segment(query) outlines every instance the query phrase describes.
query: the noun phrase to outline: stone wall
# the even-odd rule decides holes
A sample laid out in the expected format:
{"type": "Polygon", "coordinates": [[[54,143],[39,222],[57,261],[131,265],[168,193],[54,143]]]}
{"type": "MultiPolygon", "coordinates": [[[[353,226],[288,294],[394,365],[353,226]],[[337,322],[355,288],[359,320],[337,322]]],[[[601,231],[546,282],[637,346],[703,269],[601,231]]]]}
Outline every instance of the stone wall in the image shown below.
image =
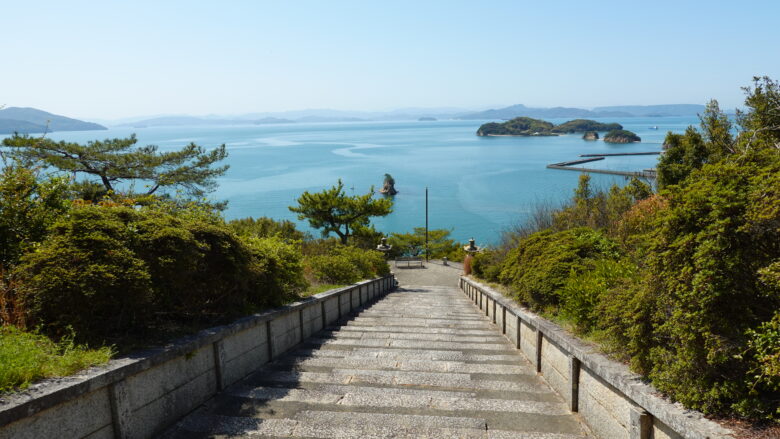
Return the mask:
{"type": "Polygon", "coordinates": [[[572,411],[578,412],[596,437],[604,439],[662,439],[718,439],[733,438],[731,432],[708,420],[700,413],[686,409],[659,396],[657,391],[622,364],[609,359],[592,346],[584,343],[553,323],[529,311],[487,286],[467,277],[460,277],[459,287],[514,345],[522,351],[549,385],[565,399],[572,411]]]}
{"type": "Polygon", "coordinates": [[[213,396],[216,392],[246,376],[275,357],[289,350],[317,331],[383,296],[395,287],[395,278],[391,275],[315,295],[300,302],[241,319],[231,324],[203,331],[196,335],[182,339],[167,347],[139,353],[111,361],[106,367],[94,368],[67,378],[48,380],[32,386],[25,392],[0,399],[0,439],[47,438],[146,438],[154,436],[213,396]]]}

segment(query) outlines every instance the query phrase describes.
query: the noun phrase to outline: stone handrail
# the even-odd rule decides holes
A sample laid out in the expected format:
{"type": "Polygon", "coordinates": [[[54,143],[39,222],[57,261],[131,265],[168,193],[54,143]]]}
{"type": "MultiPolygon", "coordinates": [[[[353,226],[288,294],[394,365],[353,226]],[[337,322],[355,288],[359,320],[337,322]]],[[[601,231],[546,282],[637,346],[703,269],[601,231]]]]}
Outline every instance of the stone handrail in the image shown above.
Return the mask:
{"type": "Polygon", "coordinates": [[[296,346],[314,333],[395,289],[395,277],[390,275],[318,294],[295,303],[240,319],[230,324],[205,330],[161,348],[153,349],[110,361],[107,366],[92,368],[69,377],[46,380],[21,393],[0,398],[0,438],[145,438],[154,436],[229,385],[241,379],[273,359],[296,346]]]}
{"type": "Polygon", "coordinates": [[[731,432],[704,417],[701,413],[686,409],[665,399],[638,375],[629,371],[628,367],[599,353],[596,347],[586,344],[557,325],[531,312],[488,286],[467,277],[460,277],[459,287],[500,329],[504,335],[522,351],[552,388],[564,398],[572,411],[578,413],[596,437],[607,439],[618,438],[641,439],[681,438],[692,439],[733,439],[731,432]]]}

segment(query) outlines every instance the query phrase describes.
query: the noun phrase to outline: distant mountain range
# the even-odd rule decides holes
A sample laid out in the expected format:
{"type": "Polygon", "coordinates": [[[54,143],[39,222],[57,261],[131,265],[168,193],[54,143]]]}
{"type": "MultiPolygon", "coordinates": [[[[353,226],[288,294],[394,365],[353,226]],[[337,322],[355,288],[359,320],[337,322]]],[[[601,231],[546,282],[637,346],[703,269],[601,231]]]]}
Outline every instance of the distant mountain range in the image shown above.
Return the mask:
{"type": "Polygon", "coordinates": [[[0,110],[0,134],[10,134],[16,132],[26,134],[42,133],[46,132],[61,131],[107,130],[107,128],[98,124],[79,120],[57,115],[33,108],[14,107],[10,107],[0,110]]]}
{"type": "Polygon", "coordinates": [[[493,109],[462,115],[456,118],[467,120],[489,120],[502,119],[507,120],[519,117],[546,118],[588,118],[611,117],[656,117],[679,116],[694,116],[703,112],[705,107],[703,105],[683,104],[639,106],[616,106],[598,107],[591,110],[578,108],[561,107],[545,108],[534,108],[519,104],[499,109],[493,109]]]}
{"type": "MultiPolygon", "coordinates": [[[[465,120],[507,120],[519,117],[528,117],[545,119],[564,118],[589,118],[694,116],[704,111],[704,105],[682,104],[637,106],[608,106],[589,109],[566,107],[538,108],[518,104],[502,108],[474,111],[458,108],[404,108],[385,112],[351,111],[324,109],[313,109],[278,112],[252,113],[228,116],[209,115],[205,116],[175,115],[164,115],[130,118],[114,121],[100,121],[109,126],[140,128],[166,126],[247,125],[376,121],[423,121],[456,119],[465,120]]],[[[108,129],[101,124],[73,119],[32,108],[11,107],[0,110],[0,134],[21,133],[39,133],[57,131],[103,130],[108,129]]]]}

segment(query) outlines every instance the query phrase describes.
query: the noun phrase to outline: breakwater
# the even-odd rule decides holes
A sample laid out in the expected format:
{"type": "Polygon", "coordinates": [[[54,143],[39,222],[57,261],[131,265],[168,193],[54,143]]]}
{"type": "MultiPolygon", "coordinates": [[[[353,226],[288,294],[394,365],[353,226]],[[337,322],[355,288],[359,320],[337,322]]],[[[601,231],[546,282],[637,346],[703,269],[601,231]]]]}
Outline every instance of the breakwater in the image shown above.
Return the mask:
{"type": "Polygon", "coordinates": [[[616,153],[594,154],[583,154],[579,156],[584,159],[547,164],[546,168],[551,169],[566,170],[593,173],[616,175],[654,179],[656,178],[656,169],[647,169],[640,171],[625,171],[605,169],[600,169],[580,167],[574,167],[576,165],[603,160],[607,157],[612,156],[643,155],[651,155],[660,154],[660,152],[638,152],[634,153],[616,153]]]}
{"type": "Polygon", "coordinates": [[[659,155],[663,152],[659,151],[652,151],[648,152],[638,152],[618,153],[614,153],[592,154],[580,154],[579,157],[601,157],[624,156],[632,156],[655,155],[659,155]]]}

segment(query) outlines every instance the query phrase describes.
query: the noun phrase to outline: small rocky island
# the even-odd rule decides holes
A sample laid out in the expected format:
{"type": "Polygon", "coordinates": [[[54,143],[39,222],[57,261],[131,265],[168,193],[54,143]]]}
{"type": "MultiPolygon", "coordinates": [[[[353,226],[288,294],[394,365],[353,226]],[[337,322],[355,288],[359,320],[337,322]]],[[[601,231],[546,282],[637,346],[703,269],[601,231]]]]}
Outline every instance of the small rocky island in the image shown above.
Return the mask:
{"type": "Polygon", "coordinates": [[[417,120],[420,121],[437,121],[437,118],[433,117],[421,117],[417,120]]]}
{"type": "Polygon", "coordinates": [[[588,131],[583,134],[583,135],[582,139],[585,140],[594,141],[599,139],[599,135],[598,132],[594,131],[588,131]]]}
{"type": "Polygon", "coordinates": [[[625,144],[626,143],[640,142],[641,138],[631,131],[625,130],[619,129],[621,130],[613,130],[608,133],[604,136],[604,142],[611,143],[625,144]]]}
{"type": "Polygon", "coordinates": [[[390,174],[385,174],[382,189],[379,191],[381,194],[393,196],[398,193],[394,186],[395,182],[393,178],[390,174]]]}
{"type": "Polygon", "coordinates": [[[477,132],[477,136],[554,136],[558,134],[551,132],[555,125],[549,122],[537,119],[526,117],[520,117],[501,123],[488,123],[481,125],[477,132]]]}
{"type": "Polygon", "coordinates": [[[495,123],[495,122],[483,124],[477,131],[477,136],[554,136],[562,134],[566,134],[582,132],[603,132],[623,129],[622,125],[615,123],[601,123],[596,121],[584,119],[579,119],[573,120],[557,125],[547,121],[525,117],[520,117],[501,123],[495,123]]]}

